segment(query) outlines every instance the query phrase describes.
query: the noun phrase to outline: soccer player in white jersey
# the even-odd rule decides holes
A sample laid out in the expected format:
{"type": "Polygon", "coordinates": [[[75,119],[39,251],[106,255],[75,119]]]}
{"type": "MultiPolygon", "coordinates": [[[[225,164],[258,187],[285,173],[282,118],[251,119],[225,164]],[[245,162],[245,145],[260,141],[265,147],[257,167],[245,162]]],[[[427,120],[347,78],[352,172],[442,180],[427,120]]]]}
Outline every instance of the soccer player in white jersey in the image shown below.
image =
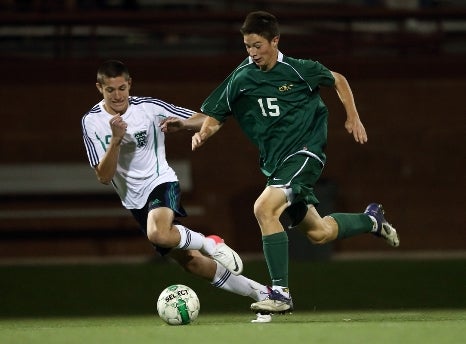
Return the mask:
{"type": "Polygon", "coordinates": [[[207,237],[180,224],[176,219],[187,215],[180,202],[180,189],[177,176],[166,160],[164,140],[165,135],[160,127],[164,118],[173,117],[180,119],[180,129],[199,129],[205,119],[205,115],[149,97],[135,97],[129,95],[132,82],[128,69],[121,61],[110,60],[103,63],[98,69],[96,87],[104,98],[82,117],[83,139],[90,164],[95,171],[98,180],[104,184],[112,184],[119,196],[124,207],[129,209],[152,244],[161,255],[168,255],[176,261],[187,271],[208,280],[215,286],[243,296],[248,296],[257,301],[265,298],[269,288],[242,275],[243,264],[238,254],[224,243],[220,237],[214,235],[207,237]]]}

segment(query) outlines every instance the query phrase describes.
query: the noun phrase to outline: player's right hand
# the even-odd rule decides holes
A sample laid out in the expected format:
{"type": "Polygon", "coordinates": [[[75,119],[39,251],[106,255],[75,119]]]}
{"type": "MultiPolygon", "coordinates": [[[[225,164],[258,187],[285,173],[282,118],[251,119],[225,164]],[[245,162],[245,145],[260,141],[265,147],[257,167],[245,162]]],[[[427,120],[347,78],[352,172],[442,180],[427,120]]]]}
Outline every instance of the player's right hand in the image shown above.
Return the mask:
{"type": "Polygon", "coordinates": [[[196,132],[192,137],[192,149],[193,151],[204,144],[207,139],[207,134],[204,132],[196,132]]]}
{"type": "Polygon", "coordinates": [[[112,132],[112,136],[116,137],[121,138],[125,135],[127,128],[127,124],[122,118],[120,114],[116,114],[109,121],[112,132]]]}

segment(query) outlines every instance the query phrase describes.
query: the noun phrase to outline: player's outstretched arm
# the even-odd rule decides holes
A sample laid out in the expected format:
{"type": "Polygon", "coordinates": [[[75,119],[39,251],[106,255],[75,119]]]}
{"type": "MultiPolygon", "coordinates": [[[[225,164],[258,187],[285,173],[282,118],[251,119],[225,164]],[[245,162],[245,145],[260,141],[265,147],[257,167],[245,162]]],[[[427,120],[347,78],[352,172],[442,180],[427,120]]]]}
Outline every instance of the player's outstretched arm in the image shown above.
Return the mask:
{"type": "Polygon", "coordinates": [[[217,120],[211,117],[207,117],[204,121],[202,126],[199,132],[195,133],[192,137],[192,149],[193,151],[204,144],[207,140],[219,130],[223,124],[217,120]]]}
{"type": "Polygon", "coordinates": [[[201,128],[204,121],[207,116],[201,113],[196,113],[189,118],[184,120],[177,117],[170,117],[166,118],[161,122],[159,126],[162,132],[166,133],[175,132],[181,130],[198,130],[201,128]]]}
{"type": "Polygon", "coordinates": [[[335,80],[335,89],[344,107],[346,112],[347,118],[345,122],[345,127],[348,133],[352,134],[356,142],[363,144],[368,140],[367,134],[365,128],[360,119],[355,103],[354,97],[350,86],[346,78],[342,75],[336,72],[332,71],[332,74],[335,80]]]}

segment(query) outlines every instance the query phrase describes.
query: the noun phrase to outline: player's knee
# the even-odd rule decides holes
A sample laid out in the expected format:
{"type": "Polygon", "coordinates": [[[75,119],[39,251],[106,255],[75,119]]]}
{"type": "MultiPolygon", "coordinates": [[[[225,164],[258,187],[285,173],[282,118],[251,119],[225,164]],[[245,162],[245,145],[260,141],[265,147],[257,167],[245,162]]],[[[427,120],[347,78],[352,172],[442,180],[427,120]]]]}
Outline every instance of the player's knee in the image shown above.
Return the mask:
{"type": "Polygon", "coordinates": [[[161,247],[169,247],[169,231],[164,230],[159,227],[155,226],[148,228],[147,233],[148,240],[152,243],[161,247]]]}
{"type": "Polygon", "coordinates": [[[317,245],[321,245],[326,243],[329,242],[328,237],[327,237],[324,235],[314,235],[316,234],[309,235],[308,233],[307,237],[313,244],[317,245]]]}
{"type": "Polygon", "coordinates": [[[267,214],[266,209],[264,206],[263,202],[262,202],[258,200],[254,203],[254,209],[253,209],[256,219],[260,222],[267,217],[267,214]]]}
{"type": "Polygon", "coordinates": [[[262,224],[266,223],[272,219],[278,219],[279,217],[279,213],[269,204],[260,200],[257,200],[254,205],[254,214],[257,220],[260,224],[262,224]]]}
{"type": "Polygon", "coordinates": [[[310,241],[314,244],[319,245],[325,244],[331,241],[332,241],[331,236],[328,231],[324,228],[312,228],[310,229],[304,230],[304,232],[309,241],[310,241]]]}
{"type": "Polygon", "coordinates": [[[154,229],[148,229],[147,232],[147,237],[150,242],[156,245],[159,245],[159,236],[156,230],[154,229]]]}

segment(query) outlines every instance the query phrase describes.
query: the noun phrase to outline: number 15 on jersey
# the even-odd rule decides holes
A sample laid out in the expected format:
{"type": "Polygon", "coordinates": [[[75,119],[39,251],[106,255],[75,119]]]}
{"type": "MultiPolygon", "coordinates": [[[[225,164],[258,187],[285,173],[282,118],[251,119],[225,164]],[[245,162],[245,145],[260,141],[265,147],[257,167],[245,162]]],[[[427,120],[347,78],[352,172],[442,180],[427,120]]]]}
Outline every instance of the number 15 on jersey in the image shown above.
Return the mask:
{"type": "Polygon", "coordinates": [[[266,98],[264,99],[259,97],[258,102],[261,109],[263,117],[264,116],[270,116],[275,117],[280,115],[280,109],[278,103],[277,105],[278,99],[276,98],[266,98]]]}

